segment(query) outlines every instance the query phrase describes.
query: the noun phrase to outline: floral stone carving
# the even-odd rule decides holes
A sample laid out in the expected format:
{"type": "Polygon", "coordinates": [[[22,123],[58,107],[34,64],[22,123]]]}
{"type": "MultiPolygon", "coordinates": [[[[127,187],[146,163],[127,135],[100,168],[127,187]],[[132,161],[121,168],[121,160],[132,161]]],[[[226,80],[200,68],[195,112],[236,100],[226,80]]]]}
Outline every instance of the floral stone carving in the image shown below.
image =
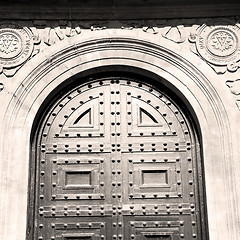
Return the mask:
{"type": "Polygon", "coordinates": [[[233,72],[237,70],[240,66],[239,60],[240,58],[240,25],[227,22],[222,22],[212,25],[208,25],[204,24],[190,34],[189,41],[195,44],[195,49],[197,54],[199,55],[211,65],[215,71],[219,73],[219,72],[223,73],[227,70],[233,72]]]}
{"type": "Polygon", "coordinates": [[[33,35],[29,28],[25,28],[27,27],[21,28],[20,26],[14,25],[5,25],[0,27],[0,73],[5,69],[10,69],[18,66],[25,62],[25,61],[29,59],[32,54],[34,46],[33,35]]]}
{"type": "Polygon", "coordinates": [[[179,25],[181,26],[171,27],[165,27],[162,33],[162,35],[163,37],[176,43],[183,43],[185,41],[186,37],[186,33],[185,29],[183,25],[179,25]]]}
{"type": "Polygon", "coordinates": [[[239,97],[240,93],[240,79],[236,79],[235,81],[231,80],[226,81],[226,84],[229,88],[232,94],[234,94],[236,97],[236,104],[239,110],[240,110],[240,101],[239,97]]]}
{"type": "Polygon", "coordinates": [[[0,93],[4,88],[4,84],[2,83],[0,83],[0,93]]]}
{"type": "Polygon", "coordinates": [[[235,95],[240,95],[240,79],[238,79],[234,81],[230,81],[230,80],[226,82],[226,84],[230,89],[231,93],[233,93],[235,95]]]}

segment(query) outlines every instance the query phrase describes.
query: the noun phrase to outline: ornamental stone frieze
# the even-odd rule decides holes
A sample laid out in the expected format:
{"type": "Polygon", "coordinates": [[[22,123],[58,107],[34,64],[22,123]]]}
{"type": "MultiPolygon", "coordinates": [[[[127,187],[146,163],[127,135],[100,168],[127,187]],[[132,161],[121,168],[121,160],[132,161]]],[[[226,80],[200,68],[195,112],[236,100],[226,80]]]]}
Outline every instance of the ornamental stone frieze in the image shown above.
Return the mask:
{"type": "MultiPolygon", "coordinates": [[[[228,19],[216,23],[212,20],[206,19],[202,19],[197,22],[197,20],[173,20],[169,21],[165,20],[151,21],[100,21],[96,22],[84,21],[64,21],[66,20],[52,21],[39,20],[33,21],[23,21],[19,24],[0,24],[0,72],[9,77],[13,76],[18,69],[26,62],[40,51],[67,38],[76,36],[82,32],[87,35],[87,31],[95,31],[116,28],[135,31],[142,31],[148,34],[152,34],[156,38],[161,38],[166,39],[176,44],[187,44],[195,54],[199,55],[206,62],[218,73],[223,73],[226,71],[234,72],[239,68],[240,52],[239,41],[240,29],[240,25],[228,19]],[[184,41],[189,37],[190,43],[184,41]]],[[[161,45],[161,41],[158,43],[161,45]]]]}
{"type": "Polygon", "coordinates": [[[24,22],[20,24],[10,24],[6,23],[0,24],[0,74],[4,73],[3,74],[8,77],[12,77],[16,72],[20,68],[30,59],[43,49],[41,43],[48,46],[52,45],[57,42],[62,40],[66,37],[72,37],[81,32],[80,27],[72,28],[71,26],[67,25],[63,31],[61,28],[61,26],[49,27],[45,21],[36,22],[35,24],[27,22],[24,22]]]}
{"type": "MultiPolygon", "coordinates": [[[[65,20],[49,21],[45,20],[25,21],[17,21],[13,25],[5,22],[0,23],[0,75],[3,74],[8,78],[13,77],[18,70],[32,58],[40,52],[69,38],[79,35],[86,37],[90,32],[99,31],[104,31],[108,29],[119,29],[133,31],[137,37],[140,34],[149,34],[154,41],[158,41],[159,45],[179,52],[187,50],[191,60],[191,54],[196,55],[209,65],[215,72],[216,76],[220,76],[225,73],[232,74],[228,79],[233,82],[240,77],[235,76],[240,65],[240,24],[236,21],[229,18],[223,19],[198,19],[158,20],[147,20],[143,21],[139,20],[117,21],[76,21],[65,20]]],[[[230,82],[226,83],[234,95],[237,95],[232,90],[230,82]]]]}

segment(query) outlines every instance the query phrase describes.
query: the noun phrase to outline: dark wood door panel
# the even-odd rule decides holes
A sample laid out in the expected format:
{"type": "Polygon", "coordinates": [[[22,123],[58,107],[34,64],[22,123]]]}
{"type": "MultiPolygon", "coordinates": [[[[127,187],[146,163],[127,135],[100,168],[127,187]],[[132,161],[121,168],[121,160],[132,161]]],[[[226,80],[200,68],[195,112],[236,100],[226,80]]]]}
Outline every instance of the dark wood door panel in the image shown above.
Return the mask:
{"type": "Polygon", "coordinates": [[[188,229],[192,229],[192,225],[195,224],[190,215],[186,214],[180,215],[171,214],[171,215],[166,214],[159,216],[144,216],[140,215],[130,216],[124,216],[125,220],[125,239],[136,239],[140,240],[153,239],[168,239],[172,240],[187,239],[193,239],[194,234],[188,229]]]}
{"type": "Polygon", "coordinates": [[[108,170],[111,169],[110,153],[101,153],[95,154],[71,154],[67,153],[63,154],[59,154],[53,153],[45,155],[45,161],[43,170],[41,171],[40,178],[41,183],[48,186],[47,188],[40,188],[41,194],[45,196],[44,199],[46,205],[65,204],[66,201],[72,204],[77,201],[85,201],[86,203],[90,200],[94,200],[98,202],[111,202],[110,192],[107,189],[111,188],[111,175],[108,170]]]}
{"type": "Polygon", "coordinates": [[[62,217],[56,218],[57,217],[51,218],[47,217],[44,222],[48,223],[45,228],[39,231],[39,239],[49,239],[64,240],[75,239],[79,240],[94,239],[94,240],[99,239],[110,239],[112,235],[112,221],[111,217],[102,216],[101,219],[98,217],[62,217]]]}
{"type": "Polygon", "coordinates": [[[128,153],[123,153],[122,156],[124,177],[123,175],[123,192],[124,190],[123,198],[125,203],[130,202],[134,199],[135,203],[143,201],[148,202],[154,201],[155,202],[169,203],[174,202],[189,202],[191,197],[190,194],[193,190],[193,186],[188,183],[193,179],[192,172],[189,172],[193,167],[191,162],[188,161],[187,154],[186,152],[155,152],[153,153],[140,152],[128,153]]]}
{"type": "Polygon", "coordinates": [[[200,232],[200,226],[199,203],[198,179],[195,137],[188,121],[178,106],[166,95],[150,86],[138,82],[111,78],[84,84],[70,91],[56,102],[45,119],[38,138],[37,161],[37,166],[35,226],[35,238],[41,240],[120,239],[154,240],[201,239],[200,232]]]}

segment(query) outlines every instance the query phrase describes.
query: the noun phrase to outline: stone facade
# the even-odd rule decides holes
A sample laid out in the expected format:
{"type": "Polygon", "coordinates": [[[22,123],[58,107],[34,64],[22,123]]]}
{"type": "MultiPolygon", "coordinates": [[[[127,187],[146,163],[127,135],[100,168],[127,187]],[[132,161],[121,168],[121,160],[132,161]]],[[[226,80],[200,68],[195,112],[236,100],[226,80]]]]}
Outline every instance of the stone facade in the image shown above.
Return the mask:
{"type": "Polygon", "coordinates": [[[240,160],[239,140],[240,134],[238,124],[240,116],[240,25],[236,17],[217,18],[166,19],[142,20],[42,20],[6,20],[0,21],[0,124],[1,183],[0,214],[0,239],[17,240],[25,240],[27,235],[28,183],[30,174],[29,165],[31,158],[31,140],[32,130],[38,114],[47,105],[47,101],[60,85],[67,85],[77,77],[80,78],[89,74],[116,69],[124,72],[159,77],[163,83],[181,97],[190,110],[197,123],[201,136],[202,152],[204,164],[204,174],[206,189],[207,215],[210,240],[240,240],[240,160]]]}

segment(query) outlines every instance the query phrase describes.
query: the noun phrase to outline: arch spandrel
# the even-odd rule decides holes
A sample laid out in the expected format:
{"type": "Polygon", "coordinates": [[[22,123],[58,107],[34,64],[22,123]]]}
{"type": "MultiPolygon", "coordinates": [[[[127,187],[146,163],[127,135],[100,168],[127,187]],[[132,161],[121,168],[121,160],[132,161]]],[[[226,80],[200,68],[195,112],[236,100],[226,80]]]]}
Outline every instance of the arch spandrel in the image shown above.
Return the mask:
{"type": "Polygon", "coordinates": [[[133,69],[141,69],[140,72],[149,72],[161,77],[166,84],[178,89],[185,102],[191,107],[198,121],[202,135],[203,153],[205,169],[206,189],[210,238],[214,240],[227,238],[238,239],[238,221],[232,212],[234,208],[237,212],[237,206],[233,200],[237,193],[235,188],[236,180],[227,178],[227,172],[235,172],[226,162],[226,158],[230,158],[233,150],[228,142],[223,143],[223,139],[231,139],[224,103],[219,98],[220,91],[215,90],[219,88],[211,83],[189,62],[166,48],[160,47],[158,42],[153,42],[150,37],[138,36],[142,40],[134,41],[129,34],[125,38],[121,32],[121,40],[118,36],[119,50],[123,40],[124,48],[116,52],[116,44],[111,48],[111,41],[99,33],[93,33],[92,38],[103,39],[102,45],[95,41],[84,42],[79,36],[70,40],[66,43],[61,43],[60,49],[66,49],[59,51],[53,46],[51,51],[40,54],[26,64],[25,70],[20,70],[14,78],[18,84],[13,97],[9,96],[9,103],[3,122],[3,129],[12,133],[10,138],[5,139],[3,158],[12,160],[8,162],[9,170],[2,174],[11,178],[11,170],[17,161],[22,173],[13,177],[13,181],[23,188],[16,198],[16,208],[11,210],[9,203],[16,191],[16,186],[11,187],[6,182],[4,186],[5,199],[10,199],[2,205],[8,212],[15,211],[19,213],[16,224],[10,225],[4,225],[3,240],[8,232],[13,232],[10,238],[21,240],[25,238],[25,229],[16,227],[18,222],[26,221],[26,210],[27,190],[26,186],[28,171],[29,152],[24,151],[20,146],[29,146],[31,127],[38,112],[46,97],[51,95],[59,85],[78,73],[84,74],[85,71],[99,67],[116,66],[124,66],[129,73],[133,69]],[[83,43],[90,48],[84,51],[79,43],[83,43]],[[11,151],[12,146],[17,146],[18,151],[11,151]],[[220,163],[216,169],[215,165],[215,159],[220,163]],[[218,210],[221,210],[222,215],[220,218],[218,210]],[[221,191],[221,198],[216,197],[221,191]],[[136,45],[140,48],[141,52],[137,50],[136,45]],[[226,195],[227,190],[233,190],[226,195]],[[100,48],[106,44],[107,48],[100,48]],[[94,47],[96,51],[90,50],[94,47]],[[219,175],[224,176],[219,179],[219,175]]]}

